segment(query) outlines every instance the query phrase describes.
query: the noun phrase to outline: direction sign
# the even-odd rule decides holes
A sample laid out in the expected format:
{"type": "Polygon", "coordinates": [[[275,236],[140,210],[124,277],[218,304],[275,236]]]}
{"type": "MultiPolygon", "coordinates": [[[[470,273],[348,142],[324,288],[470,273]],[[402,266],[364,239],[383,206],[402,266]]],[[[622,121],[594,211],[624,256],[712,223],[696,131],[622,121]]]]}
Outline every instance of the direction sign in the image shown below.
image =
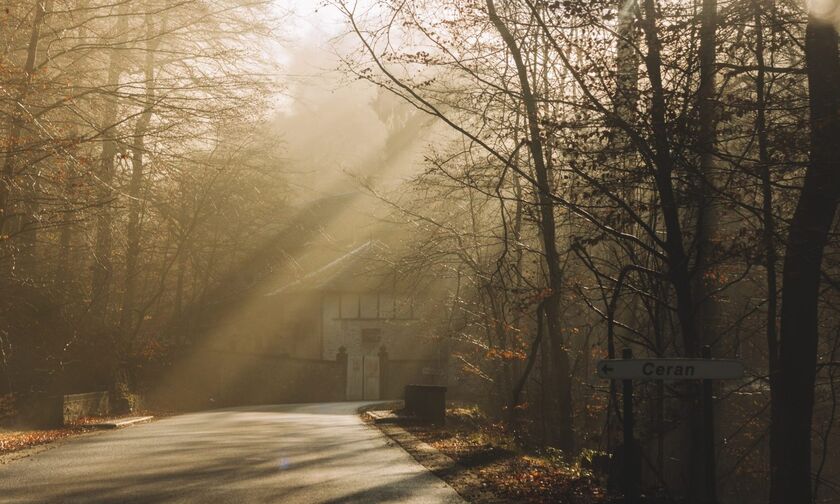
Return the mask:
{"type": "Polygon", "coordinates": [[[719,379],[737,379],[742,377],[744,373],[744,366],[740,361],[728,359],[660,359],[611,359],[599,361],[597,366],[598,374],[601,378],[618,379],[676,380],[719,379]]]}

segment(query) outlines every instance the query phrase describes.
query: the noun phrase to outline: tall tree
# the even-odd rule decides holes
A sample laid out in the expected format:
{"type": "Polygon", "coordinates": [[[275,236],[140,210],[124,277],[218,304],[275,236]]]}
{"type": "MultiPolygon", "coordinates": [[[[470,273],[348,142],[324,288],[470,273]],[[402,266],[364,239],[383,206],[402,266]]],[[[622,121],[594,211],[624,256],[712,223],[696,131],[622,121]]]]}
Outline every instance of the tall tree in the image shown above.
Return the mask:
{"type": "Polygon", "coordinates": [[[37,197],[37,176],[30,167],[26,174],[27,182],[19,183],[18,178],[26,164],[20,162],[26,149],[21,143],[25,120],[32,112],[27,104],[27,97],[35,92],[32,88],[44,20],[47,14],[52,8],[52,0],[35,0],[34,5],[34,12],[22,78],[15,101],[15,109],[9,120],[7,147],[0,186],[0,239],[7,234],[20,234],[22,239],[20,258],[22,269],[25,275],[32,275],[35,262],[37,235],[37,227],[35,201],[37,197]],[[19,202],[14,209],[10,207],[10,197],[15,189],[20,193],[19,202]],[[17,219],[9,219],[12,212],[18,213],[17,219]],[[17,184],[26,188],[15,187],[17,184]]]}
{"type": "Polygon", "coordinates": [[[101,137],[101,149],[97,176],[99,200],[98,204],[99,208],[96,218],[96,228],[91,295],[91,311],[94,317],[102,320],[106,319],[113,275],[112,247],[113,243],[113,211],[112,201],[115,197],[114,182],[119,145],[118,140],[118,125],[120,78],[125,69],[125,48],[120,46],[125,37],[128,26],[129,10],[129,2],[124,2],[117,11],[113,29],[115,41],[108,51],[108,64],[99,129],[101,137]]]}
{"type": "Polygon", "coordinates": [[[533,94],[528,70],[519,47],[513,34],[499,15],[492,0],[486,0],[487,10],[491,21],[498,31],[514,61],[526,114],[529,135],[528,142],[537,183],[542,244],[548,270],[548,281],[551,292],[544,304],[552,355],[559,405],[559,430],[558,445],[565,450],[573,451],[574,445],[573,416],[571,390],[571,372],[566,342],[563,337],[560,316],[560,298],[563,287],[560,256],[557,249],[556,223],[554,213],[554,202],[551,197],[552,189],[544,151],[543,140],[537,109],[537,97],[533,94]]]}
{"type": "Polygon", "coordinates": [[[144,177],[144,158],[146,147],[145,137],[150,126],[154,110],[156,97],[155,80],[155,60],[162,33],[166,31],[165,22],[160,22],[160,29],[156,31],[152,13],[148,11],[143,18],[146,26],[145,56],[143,66],[143,76],[145,83],[145,95],[142,100],[143,108],[135,124],[131,146],[131,172],[127,195],[128,199],[128,220],[126,233],[127,243],[125,261],[125,282],[120,322],[122,332],[129,332],[134,326],[134,313],[137,291],[138,264],[140,257],[141,227],[141,212],[143,208],[142,190],[144,177]]]}
{"type": "Polygon", "coordinates": [[[780,451],[779,471],[775,472],[773,484],[782,490],[771,493],[776,503],[812,502],[812,480],[811,439],[819,338],[819,306],[823,256],[840,197],[840,69],[837,26],[832,16],[840,9],[840,2],[828,2],[833,9],[809,14],[804,48],[808,80],[810,123],[810,160],[806,169],[802,188],[790,224],[782,274],[780,347],[779,352],[779,380],[773,384],[779,389],[776,397],[780,404],[773,409],[773,421],[779,425],[771,430],[780,451]]]}
{"type": "Polygon", "coordinates": [[[698,132],[699,170],[695,177],[693,190],[697,199],[696,210],[698,214],[696,226],[695,292],[698,314],[697,318],[699,337],[706,343],[713,343],[718,313],[712,296],[717,284],[713,281],[714,273],[715,234],[719,229],[719,200],[716,196],[717,160],[716,144],[717,102],[716,69],[717,47],[717,0],[702,0],[700,25],[698,111],[698,132]]]}

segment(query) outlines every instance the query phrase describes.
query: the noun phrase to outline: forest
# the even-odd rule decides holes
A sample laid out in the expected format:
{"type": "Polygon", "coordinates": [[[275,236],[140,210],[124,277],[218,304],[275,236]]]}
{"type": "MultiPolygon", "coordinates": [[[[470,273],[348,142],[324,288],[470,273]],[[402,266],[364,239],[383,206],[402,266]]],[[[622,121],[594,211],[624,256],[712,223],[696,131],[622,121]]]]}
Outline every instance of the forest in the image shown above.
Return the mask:
{"type": "MultiPolygon", "coordinates": [[[[109,390],[114,409],[137,410],[148,390],[173,389],[189,380],[200,348],[217,348],[222,319],[263,317],[250,310],[267,284],[314,281],[303,256],[324,241],[344,253],[370,238],[382,260],[415,292],[410,325],[445,361],[448,395],[478,408],[525,449],[562,453],[566,460],[636,464],[649,502],[840,503],[838,392],[840,376],[840,241],[836,211],[840,195],[840,0],[333,0],[302,2],[252,0],[14,0],[0,15],[0,427],[40,396],[109,390]],[[715,436],[710,447],[699,380],[635,381],[635,442],[627,447],[621,425],[628,402],[619,382],[598,377],[598,361],[621,358],[627,348],[638,358],[734,359],[745,366],[743,378],[713,381],[715,436]],[[287,55],[308,43],[299,26],[308,15],[322,24],[330,56],[303,80],[287,55]],[[348,194],[357,214],[328,198],[348,194]],[[363,131],[349,117],[375,125],[363,131]],[[318,103],[315,94],[338,98],[318,103]]],[[[247,352],[269,354],[265,340],[247,352]]],[[[336,359],[324,345],[318,360],[336,359]]]]}

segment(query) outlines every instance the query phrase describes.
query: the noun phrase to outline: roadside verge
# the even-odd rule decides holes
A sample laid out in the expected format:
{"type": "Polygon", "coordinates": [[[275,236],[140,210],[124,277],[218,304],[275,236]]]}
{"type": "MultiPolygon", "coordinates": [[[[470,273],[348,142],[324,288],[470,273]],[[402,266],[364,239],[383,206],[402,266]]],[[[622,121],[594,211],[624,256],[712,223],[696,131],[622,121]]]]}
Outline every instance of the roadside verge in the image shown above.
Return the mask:
{"type": "Polygon", "coordinates": [[[421,423],[412,418],[401,415],[401,406],[387,408],[380,404],[361,413],[363,419],[377,428],[455,490],[468,502],[475,504],[530,503],[601,504],[610,503],[600,482],[578,463],[566,462],[559,452],[526,450],[518,446],[502,425],[483,416],[474,408],[455,407],[447,408],[447,425],[433,425],[421,423]]]}
{"type": "Polygon", "coordinates": [[[152,421],[155,417],[151,415],[137,416],[89,417],[59,428],[51,429],[28,429],[24,428],[8,429],[0,429],[0,465],[24,458],[61,445],[69,440],[84,436],[93,435],[104,430],[123,428],[138,424],[152,421]]]}

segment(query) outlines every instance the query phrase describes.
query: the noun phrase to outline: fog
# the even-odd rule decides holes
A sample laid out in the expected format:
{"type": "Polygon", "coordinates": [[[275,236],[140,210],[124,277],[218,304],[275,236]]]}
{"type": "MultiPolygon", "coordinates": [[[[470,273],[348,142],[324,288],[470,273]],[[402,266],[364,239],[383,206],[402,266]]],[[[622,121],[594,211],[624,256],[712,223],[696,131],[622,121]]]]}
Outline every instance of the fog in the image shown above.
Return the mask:
{"type": "MultiPolygon", "coordinates": [[[[173,417],[171,437],[192,420],[200,431],[221,411],[220,431],[247,422],[269,440],[271,426],[317,414],[335,415],[359,437],[357,406],[380,408],[378,418],[401,425],[449,457],[457,470],[438,472],[446,488],[472,502],[565,502],[840,503],[837,415],[840,271],[836,210],[840,197],[840,60],[837,0],[800,3],[649,0],[642,2],[181,0],[40,0],[8,2],[0,18],[0,459],[39,444],[76,436],[104,418],[173,417]],[[438,401],[431,424],[411,398],[438,401]],[[464,481],[479,481],[484,498],[464,481]]],[[[418,486],[388,482],[423,502],[437,481],[407,457],[398,474],[420,473],[418,486]]],[[[373,490],[352,490],[346,481],[305,502],[378,501],[373,490]]],[[[306,460],[271,462],[271,475],[304,466],[330,475],[329,463],[306,460]]],[[[74,494],[92,502],[121,500],[97,482],[74,494]]],[[[260,484],[237,483],[242,502],[275,488],[251,473],[260,484]]],[[[65,500],[64,483],[44,484],[35,500],[65,500]]],[[[167,501],[150,480],[140,502],[167,501]]],[[[395,475],[379,464],[370,481],[395,475]]],[[[206,477],[198,471],[184,480],[202,486],[206,477]]],[[[165,440],[154,454],[166,468],[165,440]]],[[[53,473],[49,457],[34,460],[53,473]]]]}
{"type": "Polygon", "coordinates": [[[429,144],[431,120],[422,117],[410,106],[376,85],[347,74],[345,61],[356,49],[348,39],[340,37],[346,32],[346,25],[333,8],[312,6],[299,2],[291,2],[281,8],[291,8],[291,24],[295,26],[278,57],[283,64],[286,77],[282,104],[271,124],[271,134],[277,134],[284,144],[299,187],[310,197],[358,191],[354,178],[374,178],[378,184],[392,186],[421,172],[424,149],[429,144]]]}

